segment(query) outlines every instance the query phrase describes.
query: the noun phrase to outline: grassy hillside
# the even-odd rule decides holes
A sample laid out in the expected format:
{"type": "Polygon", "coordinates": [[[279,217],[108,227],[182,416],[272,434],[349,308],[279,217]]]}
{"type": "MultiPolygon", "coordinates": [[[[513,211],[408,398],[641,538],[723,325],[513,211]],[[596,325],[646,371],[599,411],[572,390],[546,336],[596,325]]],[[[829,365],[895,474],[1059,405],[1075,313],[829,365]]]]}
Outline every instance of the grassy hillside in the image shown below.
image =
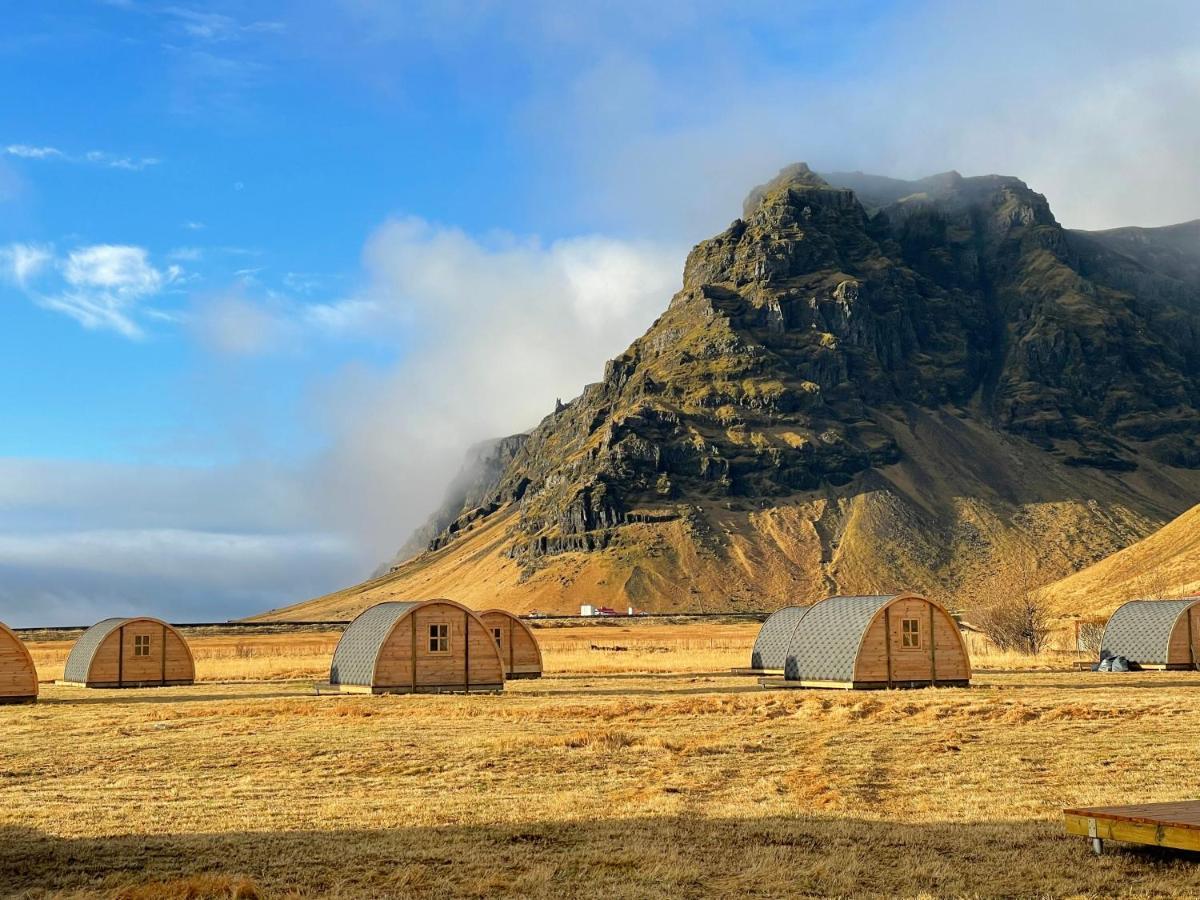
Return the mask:
{"type": "Polygon", "coordinates": [[[1125,549],[1050,586],[1046,591],[1058,610],[1064,613],[1108,614],[1127,599],[1138,597],[1156,597],[1200,594],[1200,506],[1196,506],[1148,537],[1125,549]]]}

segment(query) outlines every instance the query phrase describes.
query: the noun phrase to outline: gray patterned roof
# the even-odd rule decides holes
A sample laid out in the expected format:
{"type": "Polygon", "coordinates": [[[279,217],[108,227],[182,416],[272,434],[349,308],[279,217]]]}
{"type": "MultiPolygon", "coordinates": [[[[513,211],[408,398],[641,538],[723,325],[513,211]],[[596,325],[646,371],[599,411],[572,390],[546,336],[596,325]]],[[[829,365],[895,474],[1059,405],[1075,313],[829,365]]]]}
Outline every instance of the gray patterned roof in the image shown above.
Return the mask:
{"type": "Polygon", "coordinates": [[[788,606],[780,609],[770,615],[764,622],[760,629],[752,650],[751,669],[784,669],[786,659],[793,635],[800,622],[811,607],[807,606],[788,606]]]}
{"type": "Polygon", "coordinates": [[[73,646],[69,654],[64,671],[63,680],[70,682],[86,683],[94,657],[104,640],[130,619],[125,617],[107,618],[96,624],[83,633],[73,646]]]}
{"type": "Polygon", "coordinates": [[[418,602],[390,601],[370,607],[353,620],[344,632],[334,652],[330,673],[330,684],[373,685],[377,659],[383,643],[399,620],[411,609],[422,604],[418,602]]]}
{"type": "Polygon", "coordinates": [[[1190,607],[1200,601],[1200,596],[1179,600],[1131,600],[1115,611],[1106,626],[1102,640],[1101,656],[1123,656],[1135,662],[1151,664],[1166,664],[1168,660],[1168,646],[1171,632],[1179,618],[1190,607]]]}
{"type": "Polygon", "coordinates": [[[811,607],[794,633],[785,664],[785,676],[788,680],[853,682],[856,660],[865,631],[877,612],[891,600],[900,595],[881,595],[877,596],[833,597],[819,602],[811,607]]]}

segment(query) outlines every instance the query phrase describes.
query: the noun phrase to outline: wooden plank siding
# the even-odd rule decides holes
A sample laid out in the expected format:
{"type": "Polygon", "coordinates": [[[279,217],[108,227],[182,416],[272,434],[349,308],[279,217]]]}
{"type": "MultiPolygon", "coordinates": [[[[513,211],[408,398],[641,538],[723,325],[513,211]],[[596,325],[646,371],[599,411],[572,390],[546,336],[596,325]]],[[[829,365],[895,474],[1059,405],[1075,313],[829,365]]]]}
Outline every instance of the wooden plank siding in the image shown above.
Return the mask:
{"type": "Polygon", "coordinates": [[[6,626],[0,623],[0,703],[25,702],[35,700],[39,691],[37,672],[30,653],[21,639],[6,626]]]}
{"type": "Polygon", "coordinates": [[[506,678],[539,678],[543,672],[543,662],[539,644],[533,631],[526,623],[508,611],[493,609],[479,612],[479,616],[494,640],[499,632],[498,648],[504,666],[506,678]]]}
{"type": "Polygon", "coordinates": [[[451,601],[431,600],[419,605],[399,619],[379,648],[372,691],[383,693],[468,690],[495,690],[503,687],[504,671],[499,652],[489,629],[473,611],[451,601]],[[444,653],[430,649],[430,626],[445,625],[448,633],[448,646],[444,653]]]}
{"type": "Polygon", "coordinates": [[[970,680],[969,658],[956,623],[941,606],[919,597],[907,596],[891,602],[875,616],[864,635],[855,669],[854,685],[965,682],[970,680]],[[904,647],[903,632],[905,620],[915,621],[919,627],[917,647],[904,647]]]}
{"type": "Polygon", "coordinates": [[[1168,645],[1167,660],[1166,667],[1176,669],[1192,669],[1200,659],[1200,602],[1193,605],[1181,615],[1172,630],[1168,645]]]}

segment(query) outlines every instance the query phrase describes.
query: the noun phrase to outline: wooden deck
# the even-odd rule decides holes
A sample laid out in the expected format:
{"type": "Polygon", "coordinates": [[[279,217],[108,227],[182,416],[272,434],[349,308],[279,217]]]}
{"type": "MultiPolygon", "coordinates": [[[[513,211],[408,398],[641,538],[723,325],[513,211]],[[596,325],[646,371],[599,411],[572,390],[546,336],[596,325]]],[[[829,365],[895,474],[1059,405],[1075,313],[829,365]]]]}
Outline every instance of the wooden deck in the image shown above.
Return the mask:
{"type": "Polygon", "coordinates": [[[1064,809],[1066,830],[1070,834],[1091,838],[1094,852],[1102,853],[1104,840],[1114,840],[1200,852],[1200,800],[1174,802],[1064,809]]]}

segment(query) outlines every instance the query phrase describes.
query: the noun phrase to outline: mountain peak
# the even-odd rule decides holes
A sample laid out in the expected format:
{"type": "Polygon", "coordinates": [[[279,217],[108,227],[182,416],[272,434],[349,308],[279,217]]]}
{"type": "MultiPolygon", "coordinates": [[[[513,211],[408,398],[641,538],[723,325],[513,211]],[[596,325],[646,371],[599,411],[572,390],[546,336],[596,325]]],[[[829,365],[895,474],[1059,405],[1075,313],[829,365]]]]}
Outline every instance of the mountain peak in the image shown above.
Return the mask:
{"type": "Polygon", "coordinates": [[[831,189],[830,185],[804,162],[798,162],[785,167],[771,180],[752,189],[743,203],[743,219],[749,219],[766,198],[792,189],[810,190],[831,189]]]}

